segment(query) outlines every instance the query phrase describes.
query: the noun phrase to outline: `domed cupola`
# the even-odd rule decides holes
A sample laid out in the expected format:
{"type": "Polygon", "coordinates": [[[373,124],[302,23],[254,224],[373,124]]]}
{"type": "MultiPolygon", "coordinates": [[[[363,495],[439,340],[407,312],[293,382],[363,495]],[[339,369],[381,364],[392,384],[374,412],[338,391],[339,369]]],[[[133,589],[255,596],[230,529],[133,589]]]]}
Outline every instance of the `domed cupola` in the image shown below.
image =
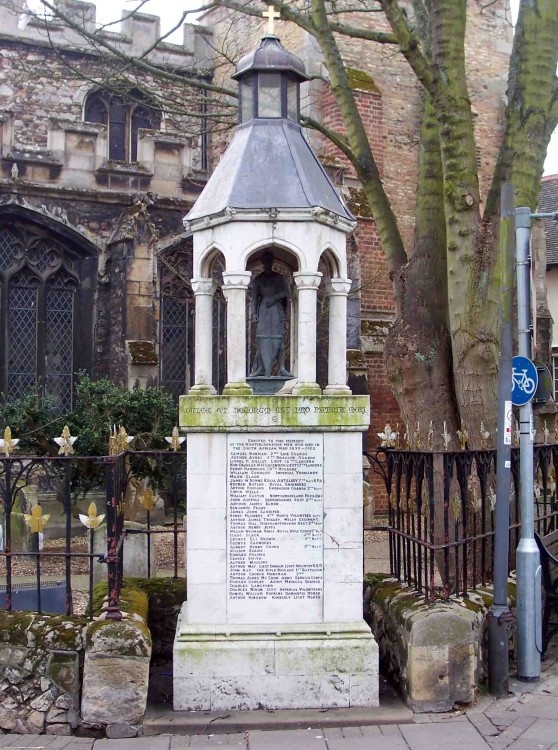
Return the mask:
{"type": "Polygon", "coordinates": [[[192,231],[199,222],[221,223],[229,221],[232,210],[239,219],[242,212],[273,210],[307,211],[313,209],[321,212],[321,220],[336,222],[340,219],[352,226],[354,218],[343,202],[303,134],[300,122],[300,84],[308,80],[303,61],[285,49],[274,34],[266,34],[258,48],[241,59],[233,76],[239,83],[240,109],[240,123],[231,142],[194,206],[185,219],[192,231]]]}
{"type": "Polygon", "coordinates": [[[299,91],[300,82],[308,79],[302,60],[289,52],[282,46],[278,37],[268,34],[262,38],[260,46],[255,50],[245,55],[238,64],[233,78],[239,80],[240,94],[239,118],[241,123],[256,118],[285,118],[298,123],[300,118],[299,91]]]}

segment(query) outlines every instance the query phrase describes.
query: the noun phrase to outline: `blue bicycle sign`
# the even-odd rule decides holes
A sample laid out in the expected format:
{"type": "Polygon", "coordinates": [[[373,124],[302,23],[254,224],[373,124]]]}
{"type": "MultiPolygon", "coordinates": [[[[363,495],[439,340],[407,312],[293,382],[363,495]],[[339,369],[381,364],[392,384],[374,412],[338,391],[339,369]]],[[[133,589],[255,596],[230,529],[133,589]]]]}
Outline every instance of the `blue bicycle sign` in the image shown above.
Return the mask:
{"type": "Polygon", "coordinates": [[[537,389],[538,381],[538,373],[534,364],[530,359],[520,356],[515,356],[512,360],[512,392],[511,397],[513,405],[518,406],[526,405],[533,397],[537,389]]]}

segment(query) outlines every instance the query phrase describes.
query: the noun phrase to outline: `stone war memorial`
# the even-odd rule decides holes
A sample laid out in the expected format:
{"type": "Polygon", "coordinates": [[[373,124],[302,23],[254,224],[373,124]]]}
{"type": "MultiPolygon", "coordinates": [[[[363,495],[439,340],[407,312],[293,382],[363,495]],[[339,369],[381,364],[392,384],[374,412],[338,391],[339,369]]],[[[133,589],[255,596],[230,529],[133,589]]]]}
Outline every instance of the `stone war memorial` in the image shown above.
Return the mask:
{"type": "Polygon", "coordinates": [[[301,132],[299,86],[307,78],[302,60],[286,51],[271,29],[258,48],[241,59],[234,75],[240,86],[240,124],[226,152],[186,220],[194,241],[195,343],[195,385],[180,400],[180,425],[187,438],[188,543],[187,548],[187,599],[179,618],[174,646],[174,710],[206,710],[361,707],[378,706],[378,648],[362,613],[363,535],[362,518],[362,434],[370,423],[369,396],[353,396],[346,383],[347,297],[352,283],[347,277],[346,240],[355,223],[301,132]],[[213,299],[220,277],[215,264],[222,270],[222,289],[227,305],[227,382],[219,395],[212,384],[215,343],[212,328],[213,299]],[[317,296],[321,281],[320,262],[328,267],[328,384],[322,391],[316,380],[317,296]]]}

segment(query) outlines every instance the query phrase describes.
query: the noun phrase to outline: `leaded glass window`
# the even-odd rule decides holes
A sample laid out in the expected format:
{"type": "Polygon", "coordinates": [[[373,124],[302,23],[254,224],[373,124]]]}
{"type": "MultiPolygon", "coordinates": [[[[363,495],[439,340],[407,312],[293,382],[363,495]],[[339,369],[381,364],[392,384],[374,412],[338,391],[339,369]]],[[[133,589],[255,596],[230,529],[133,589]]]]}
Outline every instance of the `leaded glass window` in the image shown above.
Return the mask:
{"type": "Polygon", "coordinates": [[[37,339],[39,279],[25,269],[13,277],[9,286],[8,293],[8,370],[7,395],[11,398],[20,398],[33,389],[37,380],[37,339]]]}
{"type": "Polygon", "coordinates": [[[187,393],[192,384],[193,374],[194,324],[194,297],[190,282],[192,275],[192,247],[190,241],[173,247],[166,251],[160,260],[161,288],[160,341],[160,384],[171,393],[177,402],[180,395],[187,393]]]}
{"type": "MultiPolygon", "coordinates": [[[[160,257],[161,301],[160,330],[160,382],[177,400],[180,395],[187,393],[194,381],[194,332],[195,298],[190,284],[193,274],[191,240],[167,250],[160,257]]],[[[213,384],[220,393],[226,382],[226,303],[221,289],[224,264],[219,258],[213,265],[213,277],[217,284],[213,306],[213,384]]]]}
{"type": "Polygon", "coordinates": [[[187,392],[190,386],[191,372],[189,358],[191,338],[189,334],[193,320],[193,297],[190,290],[185,287],[181,289],[169,284],[163,289],[161,317],[161,377],[163,386],[171,392],[176,400],[181,395],[187,392]]]}
{"type": "Polygon", "coordinates": [[[159,130],[161,125],[161,112],[150,105],[145,95],[137,89],[133,89],[125,96],[105,91],[95,91],[89,95],[85,106],[84,117],[86,122],[98,123],[106,125],[108,130],[108,160],[137,162],[138,132],[139,128],[159,130]]]}
{"type": "Polygon", "coordinates": [[[57,273],[48,283],[46,289],[45,348],[45,369],[46,391],[54,396],[63,411],[68,411],[72,408],[73,362],[74,300],[77,285],[75,279],[64,273],[57,273]]]}
{"type": "Polygon", "coordinates": [[[0,340],[5,344],[0,349],[0,393],[9,400],[20,398],[32,392],[50,395],[60,413],[66,413],[72,408],[74,375],[76,371],[90,369],[92,333],[91,279],[94,275],[95,259],[81,254],[77,249],[50,236],[41,228],[11,219],[0,219],[0,340]]]}

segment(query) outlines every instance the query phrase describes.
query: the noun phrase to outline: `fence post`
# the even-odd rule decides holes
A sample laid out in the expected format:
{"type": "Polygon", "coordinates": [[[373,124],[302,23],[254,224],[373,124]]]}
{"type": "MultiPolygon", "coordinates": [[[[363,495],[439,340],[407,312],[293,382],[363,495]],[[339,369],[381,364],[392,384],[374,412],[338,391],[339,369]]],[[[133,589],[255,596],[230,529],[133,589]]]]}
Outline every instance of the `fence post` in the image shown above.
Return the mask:
{"type": "Polygon", "coordinates": [[[120,592],[122,583],[122,541],[121,536],[123,532],[120,514],[122,513],[120,493],[121,489],[120,484],[117,480],[117,475],[121,455],[105,456],[105,481],[107,528],[107,551],[106,560],[107,566],[108,596],[107,619],[116,620],[122,620],[122,614],[119,607],[120,592]]]}

